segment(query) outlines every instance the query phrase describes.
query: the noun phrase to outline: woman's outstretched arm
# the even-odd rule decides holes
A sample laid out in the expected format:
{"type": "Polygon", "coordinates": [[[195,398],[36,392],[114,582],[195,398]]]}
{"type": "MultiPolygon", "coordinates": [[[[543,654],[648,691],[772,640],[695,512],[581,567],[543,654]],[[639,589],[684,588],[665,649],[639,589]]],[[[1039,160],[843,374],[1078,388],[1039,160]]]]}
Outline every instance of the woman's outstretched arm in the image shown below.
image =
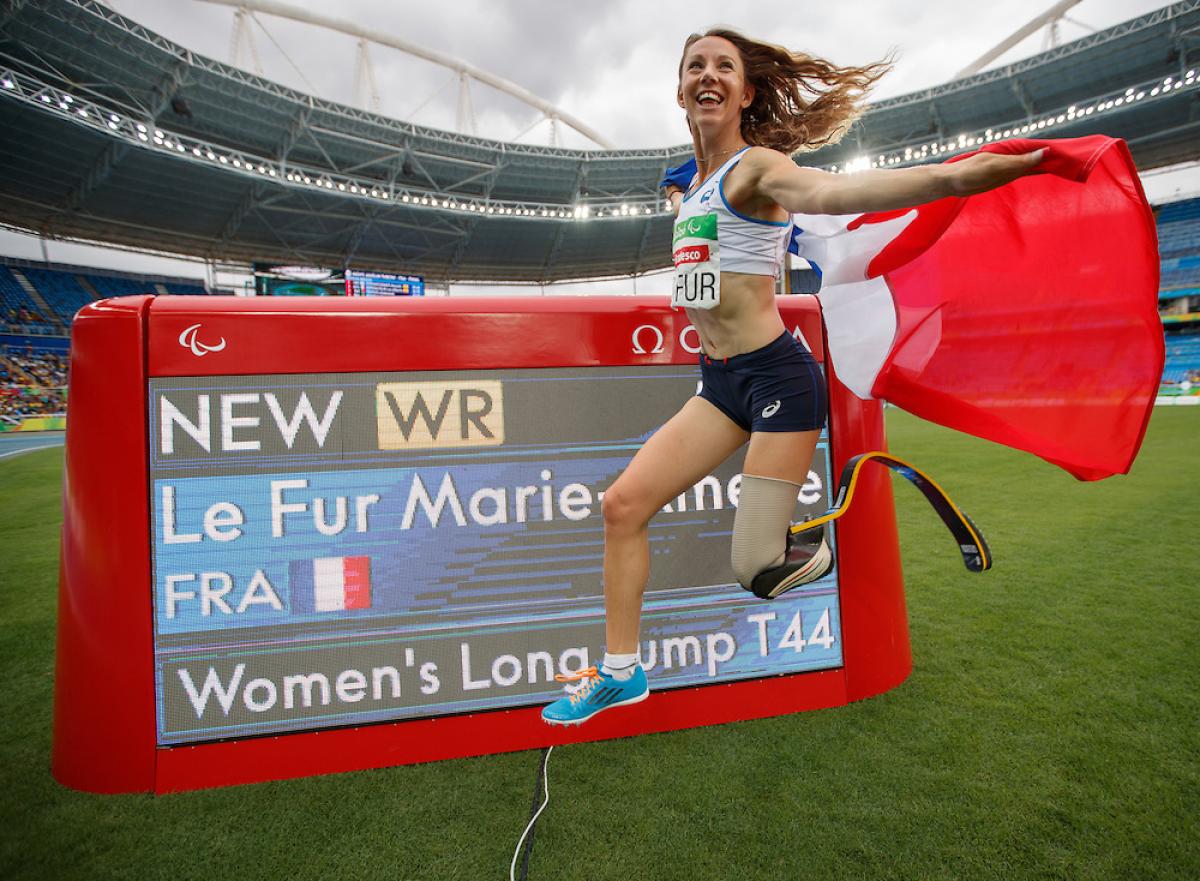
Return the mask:
{"type": "Polygon", "coordinates": [[[968,196],[998,187],[1034,170],[1043,157],[1044,149],[1022,154],[980,153],[957,162],[900,169],[875,169],[849,174],[834,174],[799,166],[781,153],[763,149],[751,150],[743,162],[749,183],[759,195],[776,203],[792,214],[850,214],[892,210],[915,206],[949,196],[968,196]]]}

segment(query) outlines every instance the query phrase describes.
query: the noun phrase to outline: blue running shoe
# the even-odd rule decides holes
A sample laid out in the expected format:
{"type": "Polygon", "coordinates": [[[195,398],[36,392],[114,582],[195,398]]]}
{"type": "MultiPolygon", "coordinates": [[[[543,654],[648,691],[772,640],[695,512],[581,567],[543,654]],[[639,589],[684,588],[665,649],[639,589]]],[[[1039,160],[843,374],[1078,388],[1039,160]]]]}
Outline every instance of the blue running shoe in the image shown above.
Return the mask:
{"type": "Polygon", "coordinates": [[[556,680],[562,682],[582,681],[574,688],[567,686],[568,695],[543,708],[542,718],[547,724],[565,726],[581,724],[600,712],[609,708],[633,704],[646,699],[649,693],[647,677],[639,664],[633,675],[626,681],[618,680],[594,666],[566,676],[556,675],[556,680]]]}

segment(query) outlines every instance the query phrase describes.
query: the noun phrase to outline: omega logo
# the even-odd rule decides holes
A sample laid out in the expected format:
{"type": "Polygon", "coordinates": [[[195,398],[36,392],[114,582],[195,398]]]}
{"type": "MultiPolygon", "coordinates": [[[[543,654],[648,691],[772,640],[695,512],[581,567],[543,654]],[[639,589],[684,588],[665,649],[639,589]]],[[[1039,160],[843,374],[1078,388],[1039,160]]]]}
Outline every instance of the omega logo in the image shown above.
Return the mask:
{"type": "MultiPolygon", "coordinates": [[[[665,339],[663,331],[657,325],[643,324],[634,329],[631,339],[633,354],[657,354],[662,353],[665,339]],[[653,341],[649,349],[645,348],[645,343],[653,341]]],[[[699,335],[694,326],[689,324],[679,332],[678,341],[681,348],[691,354],[697,354],[701,351],[699,335]],[[694,344],[689,341],[689,334],[695,337],[694,344]]]]}
{"type": "Polygon", "coordinates": [[[698,332],[693,325],[688,325],[679,333],[679,345],[686,351],[691,354],[697,354],[701,351],[700,338],[698,332]],[[687,337],[690,332],[695,338],[695,344],[690,346],[687,341],[687,337]]]}

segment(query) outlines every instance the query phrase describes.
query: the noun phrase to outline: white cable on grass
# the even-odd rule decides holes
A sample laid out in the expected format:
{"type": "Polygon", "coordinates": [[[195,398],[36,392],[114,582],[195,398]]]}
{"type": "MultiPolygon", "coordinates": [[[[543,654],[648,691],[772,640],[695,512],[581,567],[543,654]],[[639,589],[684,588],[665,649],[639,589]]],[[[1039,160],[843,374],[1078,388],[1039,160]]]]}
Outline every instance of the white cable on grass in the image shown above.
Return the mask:
{"type": "Polygon", "coordinates": [[[547,770],[549,756],[553,746],[547,748],[543,761],[542,775],[545,798],[542,804],[530,820],[518,841],[510,869],[510,881],[515,881],[515,867],[523,842],[549,801],[547,770]]]}

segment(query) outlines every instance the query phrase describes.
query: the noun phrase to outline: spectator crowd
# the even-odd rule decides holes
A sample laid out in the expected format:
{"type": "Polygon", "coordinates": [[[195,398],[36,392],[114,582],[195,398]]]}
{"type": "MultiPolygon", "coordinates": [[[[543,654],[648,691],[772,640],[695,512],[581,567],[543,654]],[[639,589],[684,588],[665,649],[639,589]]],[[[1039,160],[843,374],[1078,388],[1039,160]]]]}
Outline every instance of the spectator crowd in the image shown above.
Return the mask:
{"type": "Polygon", "coordinates": [[[6,308],[5,313],[5,321],[6,329],[11,332],[21,332],[27,325],[36,324],[51,324],[50,319],[46,318],[41,312],[35,309],[29,309],[22,306],[17,308],[6,308]]]}
{"type": "Polygon", "coordinates": [[[28,350],[22,353],[9,349],[0,354],[0,417],[8,421],[18,421],[23,417],[66,413],[67,359],[66,355],[28,350]]]}

